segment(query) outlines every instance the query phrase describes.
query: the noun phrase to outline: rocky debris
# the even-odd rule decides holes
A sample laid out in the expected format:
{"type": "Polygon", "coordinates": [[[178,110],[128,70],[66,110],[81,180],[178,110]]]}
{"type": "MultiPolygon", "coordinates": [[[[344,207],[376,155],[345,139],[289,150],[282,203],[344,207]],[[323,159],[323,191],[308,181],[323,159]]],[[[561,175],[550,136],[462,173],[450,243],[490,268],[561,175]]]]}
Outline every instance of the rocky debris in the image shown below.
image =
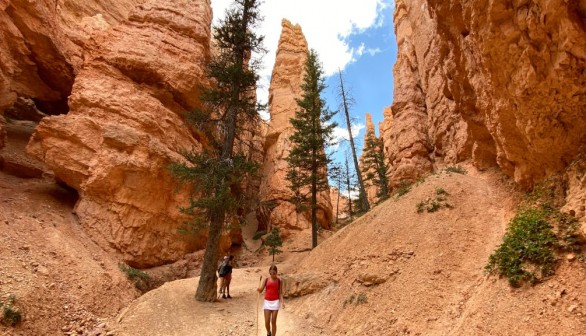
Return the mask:
{"type": "Polygon", "coordinates": [[[357,281],[364,286],[368,287],[381,284],[387,281],[387,280],[386,276],[375,271],[375,273],[362,273],[356,278],[356,282],[357,281]]]}
{"type": "Polygon", "coordinates": [[[319,273],[297,273],[295,274],[288,275],[284,278],[285,298],[291,298],[298,297],[308,295],[319,291],[326,287],[329,283],[324,277],[324,275],[319,273]]]}
{"type": "MultiPolygon", "coordinates": [[[[293,133],[293,128],[289,120],[293,117],[298,107],[295,99],[300,97],[302,93],[300,86],[303,80],[304,70],[304,64],[307,58],[308,48],[307,42],[299,25],[294,25],[284,19],[282,23],[282,30],[279,42],[269,90],[269,109],[271,118],[265,138],[265,155],[262,170],[262,179],[260,189],[260,199],[265,205],[258,211],[257,216],[259,224],[259,231],[274,226],[278,226],[284,229],[311,229],[310,213],[297,213],[294,204],[289,201],[293,196],[288,186],[288,182],[285,177],[287,168],[285,159],[288,155],[289,138],[293,133]]],[[[321,228],[329,229],[332,221],[332,208],[329,192],[321,192],[318,196],[318,221],[321,228]]],[[[281,232],[286,236],[287,232],[281,232]]]]}

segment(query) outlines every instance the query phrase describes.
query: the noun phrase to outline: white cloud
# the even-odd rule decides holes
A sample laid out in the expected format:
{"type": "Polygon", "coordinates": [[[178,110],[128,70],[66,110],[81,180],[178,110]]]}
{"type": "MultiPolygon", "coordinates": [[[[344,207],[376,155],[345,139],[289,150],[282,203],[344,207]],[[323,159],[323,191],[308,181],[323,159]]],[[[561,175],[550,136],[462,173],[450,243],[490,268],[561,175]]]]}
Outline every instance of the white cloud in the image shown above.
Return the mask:
{"type": "MultiPolygon", "coordinates": [[[[260,28],[259,33],[265,36],[265,46],[269,52],[263,58],[264,68],[261,74],[261,83],[264,87],[257,91],[260,101],[266,101],[268,94],[268,88],[278,42],[281,31],[281,22],[283,18],[301,26],[310,47],[317,51],[323,64],[326,76],[336,73],[339,68],[343,70],[348,64],[355,61],[365,53],[373,55],[381,51],[374,49],[369,49],[364,46],[357,48],[351,48],[347,42],[350,36],[364,31],[369,28],[382,25],[382,14],[389,15],[392,8],[392,0],[305,0],[288,1],[278,0],[266,0],[261,7],[261,13],[265,18],[260,28]]],[[[219,18],[223,17],[224,10],[231,4],[233,0],[212,0],[212,7],[214,11],[214,23],[219,18]]]]}
{"type": "MultiPolygon", "coordinates": [[[[349,136],[348,131],[346,127],[339,126],[334,129],[333,134],[333,140],[335,144],[328,149],[329,152],[333,152],[337,151],[340,145],[345,141],[349,141],[349,136]]],[[[364,124],[357,123],[351,125],[351,130],[356,144],[356,139],[359,135],[360,131],[366,128],[364,124]]]]}

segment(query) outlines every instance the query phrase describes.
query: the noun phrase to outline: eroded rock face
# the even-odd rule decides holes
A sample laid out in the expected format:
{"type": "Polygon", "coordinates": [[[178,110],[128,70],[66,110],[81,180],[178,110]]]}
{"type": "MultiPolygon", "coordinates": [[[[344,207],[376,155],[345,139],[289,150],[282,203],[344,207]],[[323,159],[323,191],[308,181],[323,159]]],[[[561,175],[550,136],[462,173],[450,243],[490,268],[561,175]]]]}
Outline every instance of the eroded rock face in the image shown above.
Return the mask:
{"type": "MultiPolygon", "coordinates": [[[[372,168],[366,171],[364,170],[365,168],[363,156],[361,156],[359,162],[361,172],[364,183],[365,190],[366,194],[369,204],[375,204],[378,198],[377,196],[377,188],[372,182],[372,181],[367,179],[367,172],[375,173],[374,168],[372,168]]],[[[364,143],[363,148],[366,148],[366,139],[370,137],[376,137],[375,129],[372,120],[371,113],[365,113],[366,123],[366,130],[364,138],[364,143]]]]}
{"type": "Polygon", "coordinates": [[[203,82],[205,60],[209,57],[211,10],[209,0],[170,0],[153,2],[139,6],[129,16],[128,20],[109,30],[99,41],[98,53],[89,56],[76,78],[69,102],[70,112],[66,115],[43,118],[27,148],[28,153],[44,162],[55,172],[55,176],[79,192],[80,198],[75,210],[83,227],[100,246],[120,254],[126,262],[136,267],[147,267],[176,260],[186,253],[204,245],[205,237],[189,238],[178,235],[176,229],[185,219],[178,209],[188,203],[185,197],[175,192],[176,185],[168,170],[169,163],[182,160],[179,149],[201,148],[201,144],[193,138],[181,117],[185,111],[198,105],[198,85],[203,82]]]}
{"type": "Polygon", "coordinates": [[[586,145],[586,139],[584,111],[586,107],[586,1],[482,1],[478,2],[450,1],[410,1],[398,0],[394,20],[399,48],[398,59],[394,69],[395,93],[393,106],[385,114],[385,146],[392,166],[390,174],[394,183],[402,179],[414,179],[439,166],[452,164],[470,158],[481,169],[497,165],[521,184],[529,186],[539,179],[563,170],[586,145]]]}
{"type": "Polygon", "coordinates": [[[93,36],[115,25],[126,18],[132,9],[147,0],[90,0],[86,1],[66,0],[45,0],[39,1],[17,0],[5,0],[0,3],[0,61],[2,68],[0,75],[0,114],[8,107],[12,106],[19,97],[33,99],[41,111],[48,114],[59,114],[68,112],[67,98],[70,94],[75,76],[82,67],[84,59],[84,52],[93,48],[94,44],[93,36]]]}
{"type": "MultiPolygon", "coordinates": [[[[260,198],[264,205],[259,211],[259,229],[264,229],[276,226],[287,229],[306,229],[311,228],[310,213],[297,213],[294,204],[289,202],[293,194],[288,187],[289,183],[285,178],[288,165],[285,159],[288,155],[290,145],[289,138],[293,133],[293,128],[289,120],[293,117],[298,107],[295,99],[300,97],[302,93],[300,86],[303,80],[305,62],[307,58],[308,48],[305,38],[299,25],[293,25],[287,20],[282,21],[282,31],[279,43],[269,91],[269,107],[271,118],[268,128],[265,143],[265,155],[260,193],[260,198]]],[[[323,192],[318,195],[318,221],[322,228],[330,228],[332,216],[332,207],[328,192],[323,192]]]]}

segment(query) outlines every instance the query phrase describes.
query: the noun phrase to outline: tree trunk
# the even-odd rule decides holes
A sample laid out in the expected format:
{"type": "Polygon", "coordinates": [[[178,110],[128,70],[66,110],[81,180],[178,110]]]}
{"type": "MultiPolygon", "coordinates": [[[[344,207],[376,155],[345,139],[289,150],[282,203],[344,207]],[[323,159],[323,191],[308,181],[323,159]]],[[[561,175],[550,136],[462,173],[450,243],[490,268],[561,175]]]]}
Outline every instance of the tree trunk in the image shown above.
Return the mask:
{"type": "Polygon", "coordinates": [[[317,214],[316,216],[317,208],[317,170],[314,163],[314,167],[312,173],[312,179],[311,194],[312,192],[311,201],[311,211],[312,233],[312,249],[317,247],[318,243],[317,238],[317,214]]]}
{"type": "Polygon", "coordinates": [[[360,197],[362,205],[364,211],[368,211],[370,208],[366,195],[363,181],[362,176],[360,171],[354,142],[351,129],[351,125],[345,91],[344,90],[343,80],[342,77],[341,72],[339,69],[340,86],[343,103],[348,132],[349,134],[349,139],[351,146],[354,165],[358,180],[360,197]]]}
{"type": "MultiPolygon", "coordinates": [[[[204,255],[204,261],[195,297],[199,301],[210,302],[216,300],[217,281],[216,272],[216,266],[219,254],[219,243],[226,215],[223,210],[219,210],[210,215],[210,223],[209,234],[204,255]]],[[[226,133],[223,144],[220,159],[225,164],[231,164],[230,159],[232,158],[236,128],[237,115],[240,97],[242,92],[240,79],[236,77],[232,87],[230,103],[227,109],[226,124],[226,133]]],[[[242,23],[242,31],[247,31],[249,22],[250,12],[250,4],[247,0],[243,2],[242,23]]],[[[243,47],[238,46],[235,52],[236,56],[236,63],[242,70],[245,62],[245,51],[243,47]]],[[[217,195],[224,186],[222,184],[227,182],[222,181],[215,191],[217,195]]]]}
{"type": "Polygon", "coordinates": [[[212,302],[216,300],[217,296],[217,279],[216,274],[217,262],[219,258],[219,242],[225,215],[223,211],[220,213],[215,214],[211,216],[208,240],[207,241],[201,273],[195,296],[195,300],[205,302],[212,302]]]}
{"type": "Polygon", "coordinates": [[[339,213],[339,206],[341,191],[341,185],[342,184],[338,183],[338,189],[336,205],[336,225],[338,224],[339,220],[338,221],[339,213]]]}
{"type": "Polygon", "coordinates": [[[345,162],[346,174],[346,178],[348,194],[348,198],[349,202],[348,201],[349,210],[350,222],[354,221],[353,220],[352,205],[351,193],[350,195],[351,188],[351,185],[349,167],[347,153],[346,155],[345,162]]]}

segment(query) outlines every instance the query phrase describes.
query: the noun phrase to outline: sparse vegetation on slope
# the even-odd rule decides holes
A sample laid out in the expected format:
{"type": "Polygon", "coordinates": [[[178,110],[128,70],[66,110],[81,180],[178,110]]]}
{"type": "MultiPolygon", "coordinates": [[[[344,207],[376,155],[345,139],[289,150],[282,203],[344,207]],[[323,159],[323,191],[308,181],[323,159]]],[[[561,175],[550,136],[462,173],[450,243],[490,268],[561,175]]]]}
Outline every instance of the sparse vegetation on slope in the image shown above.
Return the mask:
{"type": "Polygon", "coordinates": [[[22,320],[22,316],[20,310],[14,306],[16,301],[16,297],[14,294],[10,294],[6,302],[0,301],[0,308],[2,312],[0,316],[0,323],[11,326],[16,326],[22,320]]]}
{"type": "Polygon", "coordinates": [[[556,252],[580,252],[583,239],[578,233],[579,223],[575,218],[556,209],[557,202],[554,188],[550,186],[551,182],[547,182],[535,188],[533,192],[527,195],[517,214],[511,221],[502,243],[490,257],[485,269],[490,273],[507,277],[511,286],[518,287],[525,283],[535,284],[554,274],[557,263],[556,252]]]}
{"type": "Polygon", "coordinates": [[[426,211],[430,213],[435,212],[439,210],[443,207],[444,208],[454,208],[447,200],[447,196],[450,194],[444,189],[440,187],[436,189],[434,197],[430,197],[425,200],[423,200],[416,205],[417,212],[420,213],[426,211]]]}
{"type": "Polygon", "coordinates": [[[135,286],[139,290],[144,293],[151,289],[151,277],[146,273],[138,269],[129,266],[123,263],[119,263],[119,268],[126,276],[135,286]]]}

